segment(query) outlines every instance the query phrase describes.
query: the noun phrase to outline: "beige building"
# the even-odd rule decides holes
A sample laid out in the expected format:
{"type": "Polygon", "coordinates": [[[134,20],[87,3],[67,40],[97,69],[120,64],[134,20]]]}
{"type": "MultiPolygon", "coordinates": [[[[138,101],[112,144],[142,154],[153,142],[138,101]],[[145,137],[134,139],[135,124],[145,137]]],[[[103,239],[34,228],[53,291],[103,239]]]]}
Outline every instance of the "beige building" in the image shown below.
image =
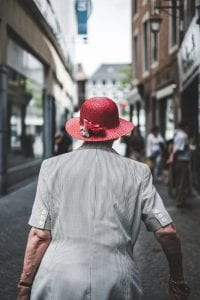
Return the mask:
{"type": "Polygon", "coordinates": [[[73,113],[73,108],[77,101],[75,81],[74,82],[73,47],[73,37],[76,32],[76,20],[73,1],[68,0],[58,1],[66,9],[66,25],[68,29],[68,33],[63,33],[62,28],[64,28],[63,20],[59,14],[58,2],[55,1],[39,0],[20,1],[16,0],[0,0],[0,192],[4,192],[11,186],[33,174],[37,171],[42,159],[54,155],[54,137],[55,133],[65,122],[69,115],[73,113]]]}

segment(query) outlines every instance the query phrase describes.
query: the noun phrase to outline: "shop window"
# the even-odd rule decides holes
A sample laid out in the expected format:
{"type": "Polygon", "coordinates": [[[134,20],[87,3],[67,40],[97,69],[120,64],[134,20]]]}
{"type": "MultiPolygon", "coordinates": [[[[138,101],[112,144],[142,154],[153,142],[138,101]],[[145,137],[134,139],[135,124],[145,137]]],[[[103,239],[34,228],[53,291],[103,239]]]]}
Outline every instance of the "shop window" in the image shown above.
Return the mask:
{"type": "Polygon", "coordinates": [[[28,78],[32,80],[40,85],[44,85],[44,67],[42,63],[34,56],[25,49],[23,48],[13,40],[9,38],[8,41],[7,61],[7,65],[11,68],[17,71],[13,74],[20,74],[24,76],[26,78],[28,78]]]}
{"type": "Polygon", "coordinates": [[[9,119],[8,134],[9,137],[8,142],[9,161],[9,166],[14,166],[25,162],[30,160],[31,161],[34,159],[42,158],[43,154],[43,105],[42,96],[43,92],[41,86],[35,83],[31,80],[26,78],[13,70],[9,69],[8,76],[8,121],[9,119]]]}
{"type": "Polygon", "coordinates": [[[169,36],[170,48],[172,48],[177,45],[178,32],[177,15],[177,0],[174,0],[173,2],[173,6],[170,13],[169,18],[169,36]]]}
{"type": "MultiPolygon", "coordinates": [[[[60,132],[64,129],[62,129],[66,122],[70,117],[70,115],[72,111],[71,100],[70,100],[68,95],[64,92],[62,87],[58,81],[54,78],[53,85],[53,91],[55,103],[55,131],[56,135],[61,133],[60,132]]],[[[79,98],[80,104],[84,99],[84,98],[81,94],[79,98]]],[[[55,152],[57,151],[56,147],[54,148],[55,152]]]]}

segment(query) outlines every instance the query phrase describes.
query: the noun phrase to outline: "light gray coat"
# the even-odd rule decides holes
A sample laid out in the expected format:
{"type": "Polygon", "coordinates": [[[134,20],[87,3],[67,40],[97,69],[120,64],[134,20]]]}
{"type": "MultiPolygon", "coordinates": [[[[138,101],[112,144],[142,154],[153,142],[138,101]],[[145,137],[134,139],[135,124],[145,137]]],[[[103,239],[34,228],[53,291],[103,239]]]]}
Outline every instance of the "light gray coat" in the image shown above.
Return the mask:
{"type": "Polygon", "coordinates": [[[34,281],[31,294],[31,300],[141,300],[142,292],[140,278],[132,252],[140,229],[141,219],[145,222],[148,231],[154,231],[169,224],[172,220],[166,210],[160,197],[152,184],[152,179],[150,171],[146,165],[123,157],[113,150],[100,143],[85,143],[82,147],[70,153],[51,158],[44,161],[41,167],[36,196],[29,224],[38,228],[51,230],[52,240],[41,262],[34,281]]]}

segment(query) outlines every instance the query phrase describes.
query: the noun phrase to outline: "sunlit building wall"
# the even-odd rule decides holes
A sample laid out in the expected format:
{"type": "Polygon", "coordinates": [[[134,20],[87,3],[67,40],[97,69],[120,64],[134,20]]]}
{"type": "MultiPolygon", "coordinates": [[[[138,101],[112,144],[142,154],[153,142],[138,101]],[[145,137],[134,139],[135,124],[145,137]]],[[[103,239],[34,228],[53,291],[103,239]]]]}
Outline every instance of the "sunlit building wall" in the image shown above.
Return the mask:
{"type": "Polygon", "coordinates": [[[76,34],[76,20],[74,2],[69,0],[58,1],[36,0],[25,1],[11,0],[0,0],[0,115],[0,192],[4,192],[11,186],[37,172],[42,159],[54,155],[54,135],[73,113],[77,100],[76,89],[74,77],[74,38],[76,34]]]}

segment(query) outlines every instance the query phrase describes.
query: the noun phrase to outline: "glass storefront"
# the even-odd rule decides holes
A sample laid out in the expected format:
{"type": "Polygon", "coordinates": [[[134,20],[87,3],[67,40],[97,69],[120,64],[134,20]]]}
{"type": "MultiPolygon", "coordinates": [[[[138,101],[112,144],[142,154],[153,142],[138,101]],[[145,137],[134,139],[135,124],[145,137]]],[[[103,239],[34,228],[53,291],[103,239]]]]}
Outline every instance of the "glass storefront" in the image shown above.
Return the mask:
{"type": "Polygon", "coordinates": [[[54,81],[53,84],[53,93],[55,97],[55,129],[56,133],[60,132],[60,131],[63,126],[65,126],[66,121],[71,117],[71,114],[73,110],[72,104],[70,100],[65,93],[58,83],[59,82],[54,81]]]}
{"type": "Polygon", "coordinates": [[[42,89],[36,84],[32,81],[26,78],[21,75],[10,69],[8,79],[8,113],[9,129],[8,148],[9,158],[8,162],[9,166],[14,166],[29,160],[37,159],[42,157],[43,153],[43,112],[42,89]]]}
{"type": "Polygon", "coordinates": [[[8,53],[7,63],[9,67],[8,70],[8,138],[7,142],[8,148],[8,166],[11,167],[36,159],[42,158],[43,154],[43,122],[44,118],[43,113],[43,96],[44,74],[44,68],[40,61],[27,51],[20,46],[14,41],[9,38],[8,45],[8,53]]]}

